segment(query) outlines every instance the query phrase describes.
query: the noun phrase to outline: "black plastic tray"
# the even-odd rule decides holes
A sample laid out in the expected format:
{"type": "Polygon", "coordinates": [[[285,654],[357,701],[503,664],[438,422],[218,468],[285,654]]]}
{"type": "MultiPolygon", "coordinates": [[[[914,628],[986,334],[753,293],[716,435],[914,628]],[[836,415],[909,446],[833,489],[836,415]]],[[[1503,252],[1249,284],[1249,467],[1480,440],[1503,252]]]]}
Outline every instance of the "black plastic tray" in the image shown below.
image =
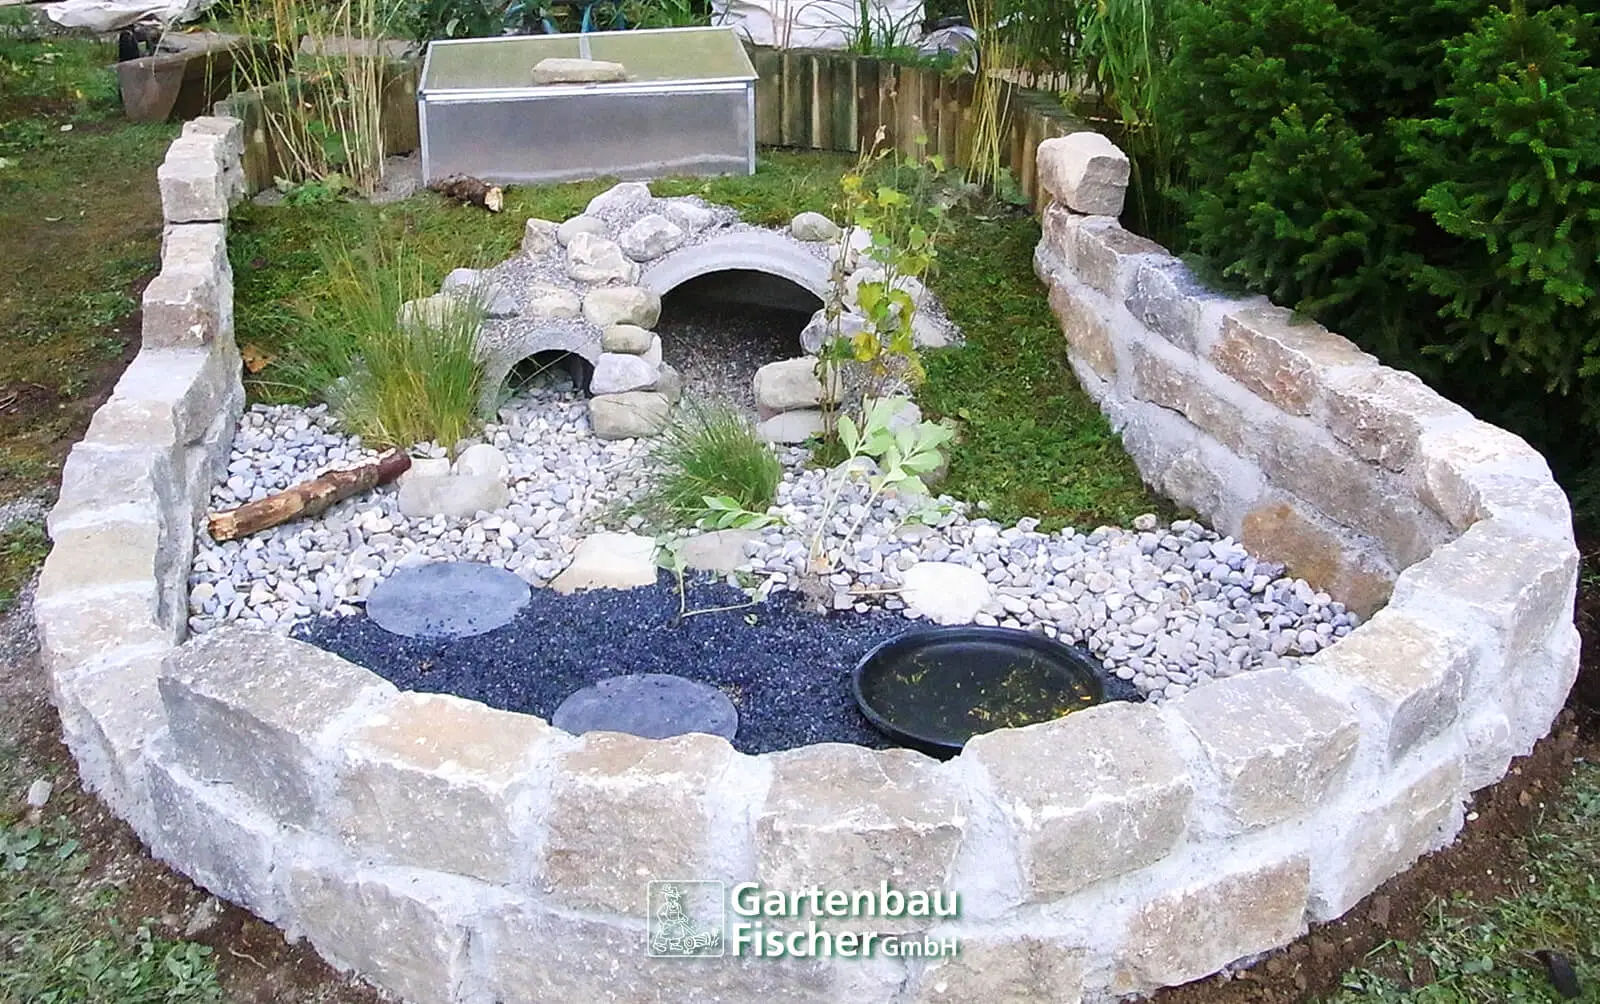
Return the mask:
{"type": "Polygon", "coordinates": [[[857,664],[852,679],[853,696],[862,712],[875,728],[899,743],[939,757],[955,756],[971,736],[996,729],[1044,722],[1108,700],[1143,700],[1137,688],[1107,673],[1088,652],[1034,633],[1010,628],[971,626],[925,629],[898,636],[875,647],[857,664]]]}

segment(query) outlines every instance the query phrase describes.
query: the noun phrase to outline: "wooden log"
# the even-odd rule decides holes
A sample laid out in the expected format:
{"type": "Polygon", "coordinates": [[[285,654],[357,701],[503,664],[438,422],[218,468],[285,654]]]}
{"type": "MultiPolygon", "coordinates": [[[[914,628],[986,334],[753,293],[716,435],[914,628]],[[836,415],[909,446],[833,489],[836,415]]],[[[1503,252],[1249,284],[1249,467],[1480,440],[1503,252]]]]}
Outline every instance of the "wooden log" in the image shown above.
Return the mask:
{"type": "Polygon", "coordinates": [[[305,516],[314,516],[345,498],[392,481],[411,467],[410,457],[404,451],[390,450],[373,460],[349,467],[327,471],[318,477],[235,509],[208,515],[208,529],[213,539],[220,542],[236,539],[305,516]]]}
{"type": "Polygon", "coordinates": [[[503,190],[478,178],[461,175],[453,175],[432,183],[429,188],[449,198],[467,204],[475,205],[493,213],[499,213],[503,207],[503,190]]]}

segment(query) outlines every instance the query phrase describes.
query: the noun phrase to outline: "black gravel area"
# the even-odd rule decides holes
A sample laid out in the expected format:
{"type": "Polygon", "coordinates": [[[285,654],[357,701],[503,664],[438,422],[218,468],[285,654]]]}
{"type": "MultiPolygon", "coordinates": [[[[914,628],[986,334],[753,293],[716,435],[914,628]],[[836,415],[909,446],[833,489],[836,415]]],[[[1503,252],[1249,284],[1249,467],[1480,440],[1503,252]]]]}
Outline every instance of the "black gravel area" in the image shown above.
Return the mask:
{"type": "MultiPolygon", "coordinates": [[[[567,695],[607,677],[633,673],[673,673],[719,687],[731,698],[741,717],[733,746],[751,755],[822,742],[845,742],[879,749],[892,745],[862,717],[850,693],[852,667],[876,644],[919,626],[892,612],[818,614],[793,592],[779,592],[765,602],[743,609],[680,617],[676,579],[664,572],[656,586],[630,590],[601,590],[564,596],[547,589],[533,589],[531,601],[510,624],[479,636],[452,640],[427,640],[402,637],[383,630],[364,615],[314,619],[295,628],[295,636],[370,669],[402,689],[452,694],[506,710],[549,718],[567,695]]],[[[690,611],[746,603],[742,592],[714,580],[690,584],[687,592],[690,611]]]]}

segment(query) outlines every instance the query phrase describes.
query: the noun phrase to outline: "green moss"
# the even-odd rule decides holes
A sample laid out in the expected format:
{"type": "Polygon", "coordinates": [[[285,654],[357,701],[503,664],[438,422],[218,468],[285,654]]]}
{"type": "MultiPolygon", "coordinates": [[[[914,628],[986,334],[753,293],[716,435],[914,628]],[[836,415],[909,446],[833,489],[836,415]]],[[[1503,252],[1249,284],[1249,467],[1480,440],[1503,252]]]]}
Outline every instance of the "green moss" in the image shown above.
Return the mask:
{"type": "Polygon", "coordinates": [[[9,611],[15,603],[17,595],[49,551],[49,542],[42,525],[36,522],[26,521],[13,524],[0,532],[0,614],[9,611]]]}

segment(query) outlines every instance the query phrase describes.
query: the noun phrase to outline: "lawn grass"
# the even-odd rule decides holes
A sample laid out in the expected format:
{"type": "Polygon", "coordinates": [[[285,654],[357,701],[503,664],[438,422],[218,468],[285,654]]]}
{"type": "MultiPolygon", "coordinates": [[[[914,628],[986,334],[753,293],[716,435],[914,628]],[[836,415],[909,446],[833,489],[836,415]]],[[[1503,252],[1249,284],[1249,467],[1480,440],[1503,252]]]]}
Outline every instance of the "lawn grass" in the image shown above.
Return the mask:
{"type": "Polygon", "coordinates": [[[1528,954],[1541,949],[1557,951],[1573,962],[1585,988],[1581,1000],[1600,1001],[1600,873],[1600,763],[1579,761],[1560,801],[1552,804],[1527,843],[1526,863],[1515,894],[1487,903],[1460,897],[1435,904],[1424,932],[1412,942],[1388,942],[1370,954],[1364,965],[1346,974],[1343,990],[1325,1004],[1476,1004],[1495,1001],[1510,1004],[1555,1004],[1563,999],[1551,984],[1541,963],[1528,954]]]}
{"type": "Polygon", "coordinates": [[[0,39],[0,318],[5,351],[0,357],[0,500],[39,493],[53,484],[65,449],[86,424],[89,410],[79,396],[115,373],[137,333],[129,322],[138,305],[133,289],[156,268],[162,218],[153,174],[176,127],[164,124],[136,126],[121,122],[110,45],[72,39],[36,40],[0,39]]]}

